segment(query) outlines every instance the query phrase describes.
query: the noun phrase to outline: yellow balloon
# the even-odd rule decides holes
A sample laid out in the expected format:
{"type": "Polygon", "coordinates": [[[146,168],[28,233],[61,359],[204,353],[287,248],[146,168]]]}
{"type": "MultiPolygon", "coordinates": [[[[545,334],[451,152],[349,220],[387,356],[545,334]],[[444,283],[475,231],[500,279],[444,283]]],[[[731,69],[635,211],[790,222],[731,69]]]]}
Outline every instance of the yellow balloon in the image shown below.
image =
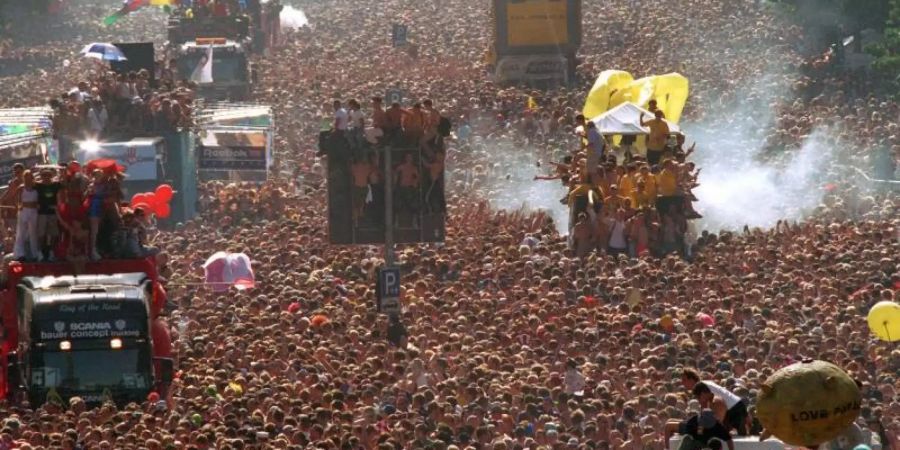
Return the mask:
{"type": "Polygon", "coordinates": [[[870,310],[867,317],[869,327],[873,334],[883,341],[892,342],[900,340],[900,306],[896,303],[888,301],[882,301],[873,306],[870,310]]]}

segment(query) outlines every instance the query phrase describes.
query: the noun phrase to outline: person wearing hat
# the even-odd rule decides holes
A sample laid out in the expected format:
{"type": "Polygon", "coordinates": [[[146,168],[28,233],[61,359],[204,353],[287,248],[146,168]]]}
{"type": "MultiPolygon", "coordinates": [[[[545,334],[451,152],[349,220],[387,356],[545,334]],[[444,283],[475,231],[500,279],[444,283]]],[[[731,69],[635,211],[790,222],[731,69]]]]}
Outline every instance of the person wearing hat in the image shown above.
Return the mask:
{"type": "Polygon", "coordinates": [[[720,423],[712,409],[702,409],[699,414],[695,414],[684,421],[670,421],[665,424],[665,442],[668,443],[675,433],[682,435],[682,439],[677,450],[697,450],[709,448],[715,449],[717,443],[720,450],[722,444],[726,444],[729,450],[734,450],[734,443],[728,430],[720,423]]]}

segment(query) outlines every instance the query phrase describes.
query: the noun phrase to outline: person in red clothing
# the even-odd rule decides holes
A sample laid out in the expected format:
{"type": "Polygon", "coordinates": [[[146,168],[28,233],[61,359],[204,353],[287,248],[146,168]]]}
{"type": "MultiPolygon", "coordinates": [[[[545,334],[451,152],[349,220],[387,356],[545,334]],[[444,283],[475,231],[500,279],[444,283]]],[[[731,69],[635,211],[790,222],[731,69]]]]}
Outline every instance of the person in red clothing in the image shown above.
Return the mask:
{"type": "Polygon", "coordinates": [[[84,201],[84,196],[87,189],[88,182],[81,170],[80,164],[73,160],[68,165],[62,180],[62,188],[59,193],[58,198],[59,204],[57,208],[57,215],[59,220],[61,235],[56,252],[58,258],[65,258],[70,247],[72,232],[78,223],[84,223],[87,219],[87,212],[84,201]]]}

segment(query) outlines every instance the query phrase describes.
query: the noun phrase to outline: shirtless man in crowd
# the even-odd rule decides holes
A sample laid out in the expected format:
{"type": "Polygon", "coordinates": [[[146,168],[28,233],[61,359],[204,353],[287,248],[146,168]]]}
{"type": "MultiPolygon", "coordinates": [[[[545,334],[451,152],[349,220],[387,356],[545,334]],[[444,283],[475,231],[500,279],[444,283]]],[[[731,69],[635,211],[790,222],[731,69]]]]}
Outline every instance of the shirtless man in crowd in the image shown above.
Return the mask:
{"type": "Polygon", "coordinates": [[[396,198],[399,204],[395,205],[395,210],[403,211],[410,214],[413,228],[417,227],[417,221],[416,216],[418,212],[419,201],[418,197],[421,178],[418,165],[414,162],[412,153],[405,153],[403,163],[396,167],[394,171],[395,182],[398,187],[396,198]]]}
{"type": "Polygon", "coordinates": [[[372,167],[368,159],[363,156],[357,156],[351,166],[351,175],[353,179],[352,214],[353,224],[356,228],[359,224],[359,220],[362,216],[370,190],[369,185],[369,177],[372,171],[372,167]]]}

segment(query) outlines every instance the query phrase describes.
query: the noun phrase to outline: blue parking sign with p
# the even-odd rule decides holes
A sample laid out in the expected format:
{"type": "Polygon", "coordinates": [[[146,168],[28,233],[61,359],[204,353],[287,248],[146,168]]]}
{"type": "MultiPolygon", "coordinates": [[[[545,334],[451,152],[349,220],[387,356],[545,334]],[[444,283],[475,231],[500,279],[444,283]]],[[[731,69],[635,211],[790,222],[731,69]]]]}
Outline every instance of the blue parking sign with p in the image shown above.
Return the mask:
{"type": "Polygon", "coordinates": [[[382,298],[399,297],[400,295],[400,273],[399,268],[385,268],[380,270],[381,292],[382,298]]]}
{"type": "Polygon", "coordinates": [[[392,30],[392,42],[394,47],[400,47],[404,46],[408,43],[407,39],[408,35],[408,26],[401,24],[394,24],[392,30]]]}
{"type": "Polygon", "coordinates": [[[377,284],[377,310],[388,315],[398,315],[400,312],[400,272],[399,268],[393,267],[379,269],[377,284]]]}

